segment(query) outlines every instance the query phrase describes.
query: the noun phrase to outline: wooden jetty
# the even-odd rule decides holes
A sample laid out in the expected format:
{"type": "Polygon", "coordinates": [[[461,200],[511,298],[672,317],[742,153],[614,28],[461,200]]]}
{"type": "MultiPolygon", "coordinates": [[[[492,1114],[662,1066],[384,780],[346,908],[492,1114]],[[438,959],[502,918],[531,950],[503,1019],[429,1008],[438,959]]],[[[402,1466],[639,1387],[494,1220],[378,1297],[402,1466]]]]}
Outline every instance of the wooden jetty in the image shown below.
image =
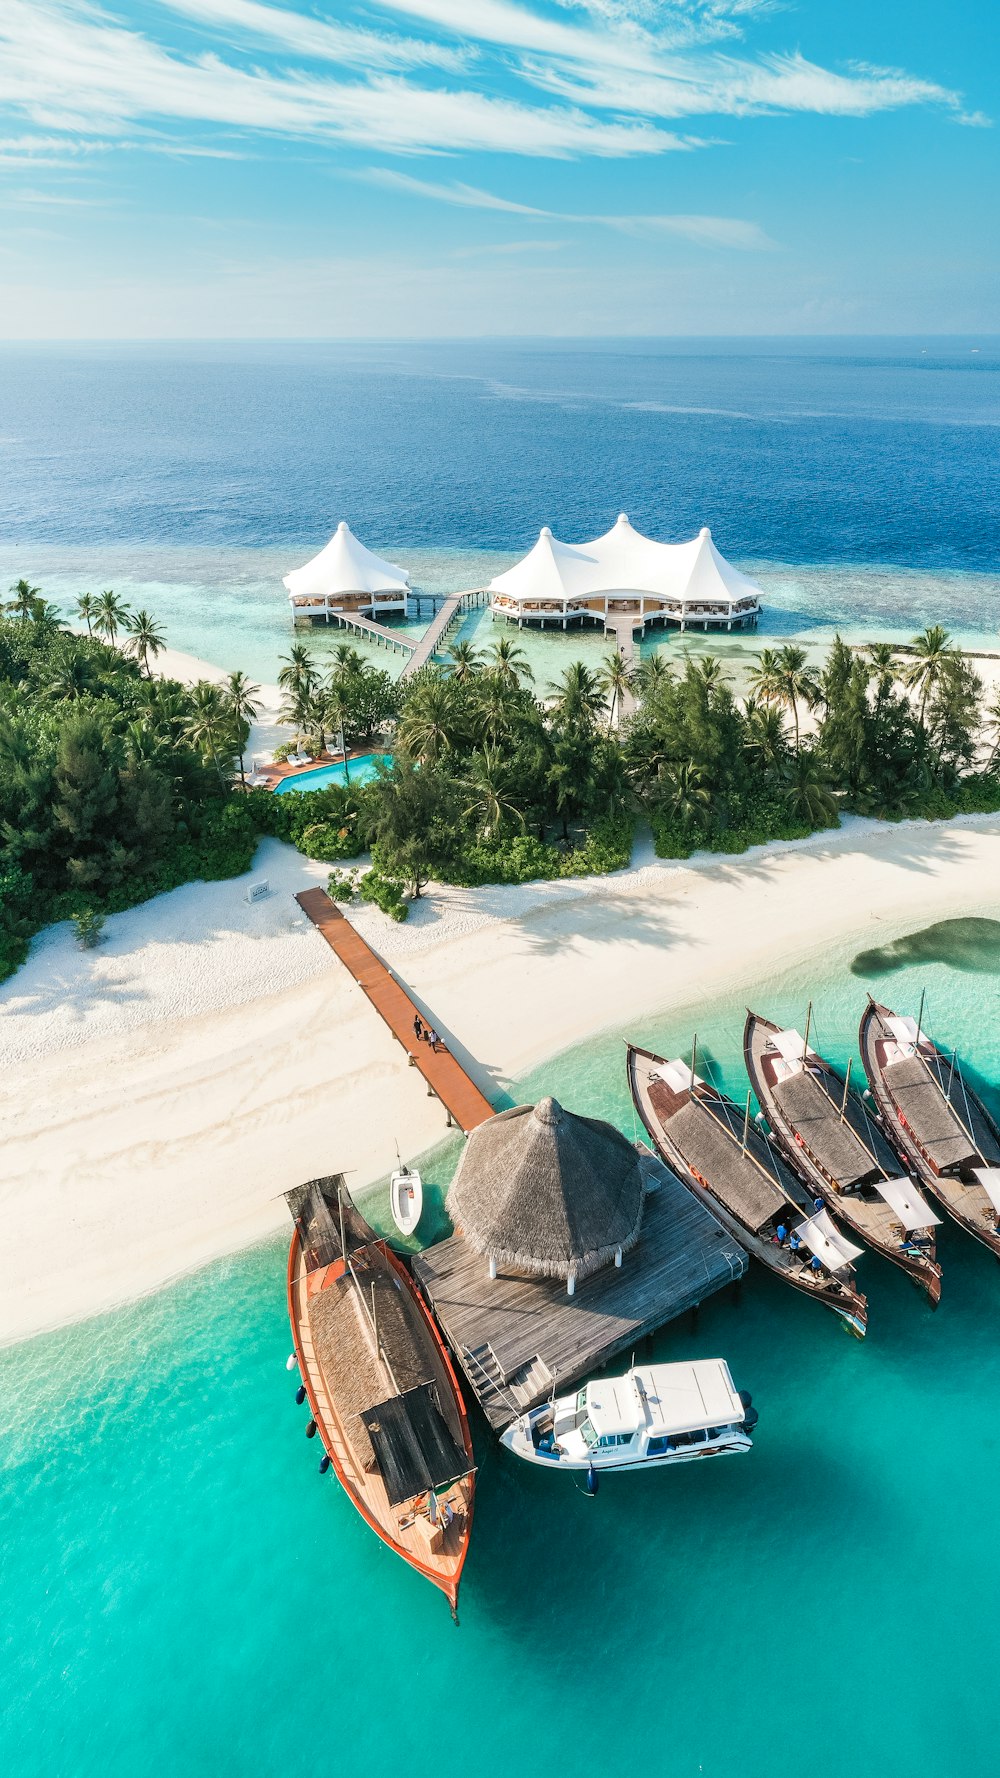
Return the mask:
{"type": "Polygon", "coordinates": [[[413,1271],[492,1427],[500,1432],[529,1407],[547,1398],[554,1384],[563,1389],[655,1330],[742,1276],[749,1264],[744,1250],[654,1156],[639,1148],[648,1194],[639,1241],[621,1260],[582,1279],[570,1296],[562,1279],[499,1273],[491,1279],[485,1260],[459,1232],[412,1258],[413,1271]]]}
{"type": "Polygon", "coordinates": [[[327,624],[331,623],[359,635],[367,640],[402,653],[411,653],[419,646],[415,640],[357,612],[324,608],[320,610],[301,608],[292,621],[322,617],[327,624]]]}
{"type": "Polygon", "coordinates": [[[414,1022],[420,1010],[387,965],[377,956],[323,890],[317,888],[297,893],[295,900],[354,978],[407,1054],[411,1065],[419,1069],[429,1089],[445,1107],[448,1125],[456,1124],[467,1134],[494,1114],[492,1106],[449,1050],[440,1041],[436,1049],[415,1037],[414,1022]]]}
{"type": "Polygon", "coordinates": [[[445,600],[422,637],[415,647],[403,669],[400,678],[412,677],[429,663],[452,627],[464,613],[460,594],[445,600]]]}

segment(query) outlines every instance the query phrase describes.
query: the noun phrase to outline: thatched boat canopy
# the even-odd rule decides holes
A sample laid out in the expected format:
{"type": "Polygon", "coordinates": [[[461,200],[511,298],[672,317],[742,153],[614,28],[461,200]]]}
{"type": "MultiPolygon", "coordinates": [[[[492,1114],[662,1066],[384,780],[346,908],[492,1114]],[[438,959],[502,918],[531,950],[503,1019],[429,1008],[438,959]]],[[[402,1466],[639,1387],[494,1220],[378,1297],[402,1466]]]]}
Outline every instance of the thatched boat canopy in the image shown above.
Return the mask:
{"type": "Polygon", "coordinates": [[[637,1152],[625,1137],[608,1123],[568,1112],[550,1097],[536,1105],[515,1107],[488,1120],[471,1132],[447,1198],[447,1211],[470,1245],[506,1271],[574,1280],[582,1279],[630,1249],[639,1237],[644,1205],[644,1187],[637,1152]]]}

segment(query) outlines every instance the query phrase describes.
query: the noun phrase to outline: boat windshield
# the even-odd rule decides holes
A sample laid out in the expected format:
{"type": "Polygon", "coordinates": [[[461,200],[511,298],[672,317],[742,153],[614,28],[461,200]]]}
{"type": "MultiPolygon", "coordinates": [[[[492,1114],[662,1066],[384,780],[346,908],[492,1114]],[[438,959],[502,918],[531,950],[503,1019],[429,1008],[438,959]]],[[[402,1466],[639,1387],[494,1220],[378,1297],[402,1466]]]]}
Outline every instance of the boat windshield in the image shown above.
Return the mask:
{"type": "Polygon", "coordinates": [[[578,1411],[585,1410],[587,1403],[587,1386],[585,1385],[577,1392],[576,1401],[576,1407],[578,1411]]]}
{"type": "Polygon", "coordinates": [[[596,1448],[599,1442],[598,1436],[589,1417],[583,1420],[579,1428],[583,1438],[588,1448],[592,1449],[596,1448]]]}

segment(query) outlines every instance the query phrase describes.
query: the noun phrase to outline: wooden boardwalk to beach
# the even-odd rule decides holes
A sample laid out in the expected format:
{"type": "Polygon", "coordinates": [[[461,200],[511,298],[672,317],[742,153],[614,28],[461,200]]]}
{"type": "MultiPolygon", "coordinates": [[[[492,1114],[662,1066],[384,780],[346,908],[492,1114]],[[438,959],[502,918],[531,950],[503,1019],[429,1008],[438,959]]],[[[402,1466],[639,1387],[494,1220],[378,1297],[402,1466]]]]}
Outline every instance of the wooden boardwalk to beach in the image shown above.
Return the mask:
{"type": "Polygon", "coordinates": [[[460,595],[455,595],[444,602],[403,668],[400,678],[413,676],[429,663],[451,627],[462,613],[463,609],[460,595]]]}
{"type": "Polygon", "coordinates": [[[315,888],[297,893],[296,901],[353,977],[404,1049],[448,1114],[448,1122],[457,1124],[466,1134],[493,1115],[493,1108],[443,1043],[435,1049],[415,1036],[414,1021],[420,1010],[384,962],[379,959],[323,889],[315,888]]]}

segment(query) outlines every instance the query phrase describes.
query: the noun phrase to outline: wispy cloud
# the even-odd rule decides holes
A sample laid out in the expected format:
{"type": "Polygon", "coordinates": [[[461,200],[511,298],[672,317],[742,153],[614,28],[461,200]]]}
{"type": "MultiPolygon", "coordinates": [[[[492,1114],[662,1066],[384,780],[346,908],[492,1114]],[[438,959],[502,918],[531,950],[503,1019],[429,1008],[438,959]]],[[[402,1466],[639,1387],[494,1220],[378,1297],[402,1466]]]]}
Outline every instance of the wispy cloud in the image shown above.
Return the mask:
{"type": "Polygon", "coordinates": [[[424,39],[405,38],[330,22],[257,0],[157,0],[160,6],[203,26],[220,28],[228,43],[237,46],[247,41],[268,43],[301,56],[367,69],[465,69],[474,57],[473,47],[449,46],[424,39]]]}
{"type": "Polygon", "coordinates": [[[590,214],[559,212],[510,201],[482,189],[458,182],[436,182],[419,179],[391,169],[372,168],[362,175],[368,181],[390,189],[464,208],[501,212],[569,224],[605,227],[634,236],[649,237],[672,235],[706,245],[744,250],[769,250],[776,245],[756,223],[736,218],[687,214],[590,214]]]}

